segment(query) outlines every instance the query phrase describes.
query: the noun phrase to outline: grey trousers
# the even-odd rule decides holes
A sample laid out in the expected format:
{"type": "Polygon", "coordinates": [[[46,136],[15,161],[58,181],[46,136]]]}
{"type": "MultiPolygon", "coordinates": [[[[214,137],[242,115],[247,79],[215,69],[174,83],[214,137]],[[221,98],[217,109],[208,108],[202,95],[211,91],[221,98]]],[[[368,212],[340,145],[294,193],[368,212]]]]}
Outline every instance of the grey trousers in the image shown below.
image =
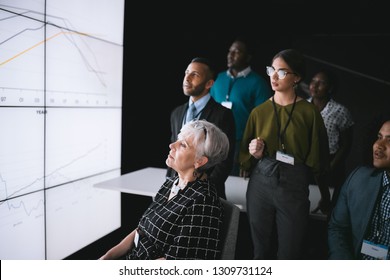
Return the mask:
{"type": "Polygon", "coordinates": [[[248,219],[250,226],[250,230],[254,248],[254,259],[266,259],[273,258],[290,260],[295,259],[300,259],[303,257],[305,237],[307,233],[310,206],[309,195],[309,190],[310,170],[306,165],[300,164],[291,165],[280,162],[270,158],[263,158],[257,164],[250,177],[246,194],[248,219]],[[274,258],[271,252],[272,246],[272,240],[277,240],[276,246],[277,250],[274,258]]]}

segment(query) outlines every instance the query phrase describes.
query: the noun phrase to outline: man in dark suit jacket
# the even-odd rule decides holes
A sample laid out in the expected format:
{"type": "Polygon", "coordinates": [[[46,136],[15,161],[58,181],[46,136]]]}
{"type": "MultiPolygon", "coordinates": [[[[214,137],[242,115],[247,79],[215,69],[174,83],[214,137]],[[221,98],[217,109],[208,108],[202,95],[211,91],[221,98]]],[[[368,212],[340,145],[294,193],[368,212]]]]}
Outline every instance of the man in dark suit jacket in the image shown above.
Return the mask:
{"type": "MultiPolygon", "coordinates": [[[[218,126],[229,138],[229,154],[226,160],[215,166],[210,175],[210,180],[214,182],[218,195],[223,198],[226,198],[225,187],[225,182],[231,172],[233,165],[235,141],[235,124],[233,114],[231,110],[226,108],[217,102],[210,96],[209,91],[213,84],[215,79],[215,73],[210,61],[205,58],[198,57],[193,59],[186,69],[183,84],[183,91],[185,95],[190,97],[188,102],[177,107],[172,111],[170,119],[171,127],[171,142],[177,141],[177,137],[183,124],[194,119],[204,119],[218,126]],[[190,109],[191,105],[196,107],[194,114],[190,109]]],[[[172,169],[168,168],[167,173],[167,177],[173,177],[177,174],[172,169]]]]}
{"type": "Polygon", "coordinates": [[[377,139],[374,143],[372,149],[372,163],[373,167],[365,166],[357,167],[349,176],[341,188],[339,197],[333,210],[328,227],[328,231],[329,259],[390,259],[390,232],[389,228],[390,218],[390,114],[379,131],[377,139]]]}

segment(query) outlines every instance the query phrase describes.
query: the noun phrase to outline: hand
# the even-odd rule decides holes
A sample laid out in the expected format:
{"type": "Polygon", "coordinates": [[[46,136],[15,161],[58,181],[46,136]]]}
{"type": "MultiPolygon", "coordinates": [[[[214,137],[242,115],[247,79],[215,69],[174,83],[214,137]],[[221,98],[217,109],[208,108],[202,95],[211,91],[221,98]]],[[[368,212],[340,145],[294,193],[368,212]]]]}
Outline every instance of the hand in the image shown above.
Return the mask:
{"type": "Polygon", "coordinates": [[[265,143],[263,139],[259,137],[258,137],[255,139],[251,140],[250,144],[249,142],[249,148],[248,146],[249,152],[250,154],[257,159],[260,159],[263,155],[264,150],[265,146],[265,143]]]}
{"type": "Polygon", "coordinates": [[[240,169],[239,172],[239,177],[243,177],[245,179],[249,178],[250,174],[250,172],[242,169],[240,169]]]}

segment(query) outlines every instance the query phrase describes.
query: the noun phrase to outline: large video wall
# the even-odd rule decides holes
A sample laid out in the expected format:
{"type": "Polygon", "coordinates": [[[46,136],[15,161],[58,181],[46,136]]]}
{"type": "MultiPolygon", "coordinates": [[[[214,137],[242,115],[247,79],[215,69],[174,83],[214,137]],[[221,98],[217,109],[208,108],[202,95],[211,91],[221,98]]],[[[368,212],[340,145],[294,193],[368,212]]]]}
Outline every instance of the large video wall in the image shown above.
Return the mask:
{"type": "Polygon", "coordinates": [[[0,224],[0,259],[62,259],[120,227],[120,193],[94,188],[94,184],[120,175],[123,48],[124,0],[23,0],[1,0],[0,5],[0,224]]]}

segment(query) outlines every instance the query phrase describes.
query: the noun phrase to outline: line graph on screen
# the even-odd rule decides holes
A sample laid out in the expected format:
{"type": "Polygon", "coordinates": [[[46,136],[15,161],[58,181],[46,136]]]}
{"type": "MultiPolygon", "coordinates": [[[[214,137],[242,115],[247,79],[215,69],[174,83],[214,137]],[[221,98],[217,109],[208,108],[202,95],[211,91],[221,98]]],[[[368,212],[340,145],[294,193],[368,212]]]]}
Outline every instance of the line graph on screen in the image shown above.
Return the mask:
{"type": "Polygon", "coordinates": [[[102,180],[106,180],[120,175],[121,149],[122,83],[124,0],[102,0],[97,2],[92,0],[37,0],[33,1],[13,0],[2,0],[0,4],[0,130],[2,135],[0,142],[0,259],[59,259],[64,258],[120,226],[120,193],[97,190],[92,185],[102,180]],[[103,204],[111,206],[102,208],[103,204]]]}

